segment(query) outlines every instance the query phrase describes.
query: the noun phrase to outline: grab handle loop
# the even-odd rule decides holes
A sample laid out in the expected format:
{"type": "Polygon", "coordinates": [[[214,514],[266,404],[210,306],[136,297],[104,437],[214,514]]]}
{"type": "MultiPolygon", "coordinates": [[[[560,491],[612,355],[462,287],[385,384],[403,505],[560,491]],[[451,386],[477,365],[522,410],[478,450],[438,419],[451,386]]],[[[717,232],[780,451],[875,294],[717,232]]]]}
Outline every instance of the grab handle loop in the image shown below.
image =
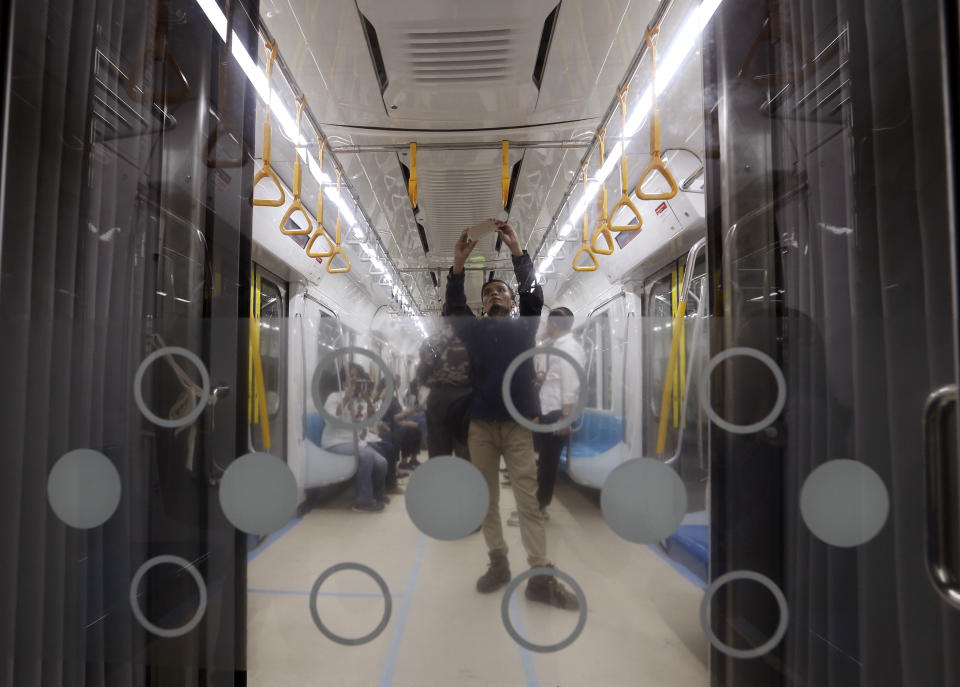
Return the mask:
{"type": "Polygon", "coordinates": [[[650,133],[650,162],[638,181],[636,192],[637,197],[643,200],[669,200],[675,197],[679,190],[676,181],[660,157],[661,149],[661,123],[656,91],[657,55],[656,45],[659,32],[659,28],[651,29],[646,30],[646,41],[650,50],[651,60],[651,110],[650,133]],[[669,192],[648,194],[643,192],[643,183],[653,172],[659,172],[670,188],[669,192]]]}
{"type": "Polygon", "coordinates": [[[608,227],[611,232],[618,232],[637,231],[642,227],[642,217],[630,198],[629,193],[628,170],[628,164],[626,152],[626,103],[625,98],[627,91],[626,87],[618,88],[617,95],[619,102],[621,118],[621,157],[620,161],[621,181],[621,197],[611,210],[608,217],[608,227]],[[613,218],[621,207],[627,207],[636,219],[638,223],[631,225],[613,225],[613,218]]]}
{"type": "Polygon", "coordinates": [[[265,44],[269,54],[266,70],[267,88],[266,112],[263,131],[263,163],[261,168],[254,177],[253,184],[254,192],[259,182],[266,178],[271,179],[281,195],[275,200],[253,198],[253,206],[281,207],[285,201],[285,192],[278,177],[271,167],[271,111],[272,75],[273,66],[278,52],[278,45],[275,41],[273,44],[265,44]]]}
{"type": "Polygon", "coordinates": [[[501,144],[501,203],[503,208],[506,209],[509,199],[509,192],[511,181],[511,177],[509,169],[509,141],[503,140],[501,144]]]}
{"type": "MultiPolygon", "coordinates": [[[[327,258],[333,255],[336,249],[325,230],[323,223],[324,202],[323,185],[322,182],[318,191],[317,214],[317,222],[315,230],[304,249],[308,257],[318,259],[327,258]],[[319,252],[313,252],[313,246],[317,239],[322,237],[326,242],[329,247],[329,251],[319,252]]],[[[323,165],[323,156],[326,140],[323,136],[318,136],[319,150],[318,158],[320,172],[322,173],[323,165]]]]}
{"type": "Polygon", "coordinates": [[[414,209],[418,207],[418,188],[417,165],[417,143],[411,142],[409,147],[410,163],[410,175],[408,183],[408,193],[411,205],[414,209]]]}
{"type": "MultiPolygon", "coordinates": [[[[598,212],[598,224],[592,236],[591,243],[591,249],[595,254],[604,255],[611,255],[614,251],[614,243],[612,235],[610,231],[607,216],[607,191],[604,183],[601,181],[601,186],[598,192],[598,198],[597,202],[598,212]],[[597,239],[602,235],[606,242],[606,248],[597,247],[597,239]]],[[[603,165],[605,156],[605,128],[597,131],[599,145],[600,161],[601,170],[603,165]]]]}
{"type": "MultiPolygon", "coordinates": [[[[302,176],[300,157],[299,151],[295,150],[293,192],[293,199],[280,223],[280,231],[286,235],[308,235],[313,233],[313,224],[301,202],[302,176]],[[290,230],[285,227],[293,213],[298,211],[301,213],[306,221],[307,227],[303,229],[290,230]]],[[[300,96],[297,100],[298,104],[297,119],[297,142],[300,140],[301,121],[303,112],[306,106],[306,99],[300,96]]]]}
{"type": "MultiPolygon", "coordinates": [[[[594,252],[591,247],[590,242],[589,222],[585,212],[582,221],[581,242],[581,246],[573,258],[572,267],[574,271],[582,272],[587,271],[594,271],[598,269],[598,261],[594,252]],[[580,265],[579,262],[580,257],[585,251],[590,258],[592,265],[580,265]]],[[[587,186],[587,175],[585,165],[581,165],[585,193],[587,186]]]]}
{"type": "MultiPolygon", "coordinates": [[[[335,234],[335,244],[334,249],[327,262],[326,271],[332,274],[339,274],[351,272],[351,265],[349,259],[342,249],[341,244],[341,216],[340,205],[338,204],[338,209],[335,234]],[[334,259],[338,255],[342,256],[346,263],[345,267],[336,268],[332,267],[334,259]]],[[[341,185],[342,169],[338,169],[337,174],[337,189],[339,197],[341,185]]]]}

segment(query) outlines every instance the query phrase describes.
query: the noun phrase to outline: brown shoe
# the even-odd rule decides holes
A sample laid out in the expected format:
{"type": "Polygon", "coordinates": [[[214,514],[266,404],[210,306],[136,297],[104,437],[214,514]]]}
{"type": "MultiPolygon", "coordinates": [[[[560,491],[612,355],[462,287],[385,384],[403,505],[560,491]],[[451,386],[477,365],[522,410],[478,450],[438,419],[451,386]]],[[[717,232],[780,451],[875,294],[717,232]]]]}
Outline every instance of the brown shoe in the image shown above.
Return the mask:
{"type": "Polygon", "coordinates": [[[577,597],[563,586],[554,575],[535,575],[529,579],[525,591],[526,598],[532,601],[548,604],[566,610],[579,610],[579,601],[577,597]]]}
{"type": "Polygon", "coordinates": [[[482,593],[491,593],[509,582],[511,578],[507,556],[503,553],[498,551],[489,551],[490,563],[487,571],[477,580],[476,585],[477,590],[482,593]]]}

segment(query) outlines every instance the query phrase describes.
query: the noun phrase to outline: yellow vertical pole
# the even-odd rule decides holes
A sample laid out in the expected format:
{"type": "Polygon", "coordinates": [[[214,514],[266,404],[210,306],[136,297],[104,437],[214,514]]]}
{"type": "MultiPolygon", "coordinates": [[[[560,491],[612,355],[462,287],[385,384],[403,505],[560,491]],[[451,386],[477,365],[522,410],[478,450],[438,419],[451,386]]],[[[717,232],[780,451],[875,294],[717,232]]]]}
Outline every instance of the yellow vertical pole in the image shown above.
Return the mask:
{"type": "Polygon", "coordinates": [[[248,400],[248,425],[253,424],[253,416],[255,389],[254,370],[254,360],[253,356],[254,346],[254,322],[255,284],[251,280],[250,295],[249,326],[250,328],[248,346],[248,383],[249,387],[248,400]]]}
{"type": "MultiPolygon", "coordinates": [[[[678,427],[679,423],[678,415],[679,407],[677,370],[674,357],[674,364],[670,365],[667,374],[672,376],[672,419],[674,428],[678,427]]],[[[679,326],[676,316],[678,305],[678,294],[677,271],[675,268],[671,275],[671,314],[674,320],[674,327],[679,326]]],[[[676,330],[671,336],[676,337],[680,334],[676,330]]]]}
{"type": "MultiPolygon", "coordinates": [[[[682,395],[685,389],[686,360],[685,329],[685,317],[678,320],[680,329],[679,330],[680,341],[679,348],[679,360],[678,365],[679,383],[678,387],[675,391],[675,398],[680,398],[683,402],[682,395]]],[[[684,283],[684,266],[679,266],[678,283],[681,290],[684,283]]],[[[687,294],[678,293],[678,300],[686,300],[687,294]]],[[[675,418],[675,426],[678,426],[678,418],[675,418]]]]}

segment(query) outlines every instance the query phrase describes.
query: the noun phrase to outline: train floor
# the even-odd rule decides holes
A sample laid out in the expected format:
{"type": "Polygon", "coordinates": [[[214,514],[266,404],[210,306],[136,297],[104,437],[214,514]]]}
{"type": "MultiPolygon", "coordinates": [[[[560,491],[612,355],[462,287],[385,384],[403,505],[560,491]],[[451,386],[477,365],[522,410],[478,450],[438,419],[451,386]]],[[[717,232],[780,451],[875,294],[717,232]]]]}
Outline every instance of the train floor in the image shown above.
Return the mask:
{"type": "MultiPolygon", "coordinates": [[[[486,549],[480,532],[456,541],[436,541],[417,530],[406,513],[402,495],[394,496],[383,512],[366,514],[351,511],[352,489],[296,519],[249,554],[247,664],[250,687],[291,687],[333,685],[340,687],[456,687],[462,685],[548,687],[706,686],[708,643],[697,621],[703,592],[649,547],[621,541],[607,526],[595,501],[561,476],[546,526],[549,552],[556,566],[579,582],[587,600],[588,614],[582,634],[568,647],[551,653],[531,652],[510,638],[501,619],[502,590],[485,596],[474,589],[475,580],[487,567],[486,549]],[[345,562],[363,563],[381,575],[390,592],[392,607],[387,625],[378,637],[359,645],[343,645],[323,636],[310,612],[310,590],[328,567],[345,562]]],[[[347,639],[370,634],[384,616],[383,594],[371,576],[351,569],[332,574],[319,588],[316,604],[317,616],[331,632],[347,639]]],[[[574,630],[579,614],[527,601],[521,584],[510,603],[513,626],[530,642],[544,646],[560,642],[574,630]]],[[[517,575],[527,568],[518,528],[505,526],[512,574],[517,575]]],[[[515,506],[511,488],[501,488],[501,510],[504,522],[515,506]]]]}

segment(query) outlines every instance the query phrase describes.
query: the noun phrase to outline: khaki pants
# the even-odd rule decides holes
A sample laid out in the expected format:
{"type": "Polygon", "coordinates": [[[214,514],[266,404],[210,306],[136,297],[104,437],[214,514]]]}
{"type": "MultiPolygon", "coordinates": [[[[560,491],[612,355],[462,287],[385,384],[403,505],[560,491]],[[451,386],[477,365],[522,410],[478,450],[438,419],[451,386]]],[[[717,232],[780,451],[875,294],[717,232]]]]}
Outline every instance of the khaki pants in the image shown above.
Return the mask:
{"type": "Polygon", "coordinates": [[[537,500],[537,473],[536,460],[531,431],[522,427],[513,421],[493,422],[471,419],[468,438],[471,460],[484,476],[489,490],[490,499],[488,512],[482,526],[484,537],[489,550],[507,553],[508,548],[504,539],[499,507],[499,462],[502,455],[506,464],[518,507],[522,543],[526,551],[528,563],[532,567],[548,565],[544,519],[537,500]]]}

